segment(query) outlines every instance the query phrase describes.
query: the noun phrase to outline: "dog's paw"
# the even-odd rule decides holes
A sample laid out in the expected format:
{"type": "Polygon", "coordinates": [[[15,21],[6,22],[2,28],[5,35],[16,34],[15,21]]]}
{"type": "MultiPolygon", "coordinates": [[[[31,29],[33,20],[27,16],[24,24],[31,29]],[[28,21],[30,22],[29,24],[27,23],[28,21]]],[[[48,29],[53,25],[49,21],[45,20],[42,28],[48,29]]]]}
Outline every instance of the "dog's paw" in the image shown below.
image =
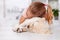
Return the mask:
{"type": "Polygon", "coordinates": [[[11,29],[15,32],[22,32],[22,26],[18,24],[17,24],[11,29]]]}
{"type": "Polygon", "coordinates": [[[16,27],[12,29],[14,32],[19,32],[17,33],[21,32],[20,33],[22,32],[22,28],[16,27]]]}
{"type": "Polygon", "coordinates": [[[22,28],[17,28],[16,32],[20,33],[23,32],[22,28]]]}
{"type": "Polygon", "coordinates": [[[27,28],[25,27],[22,28],[18,27],[17,28],[13,28],[13,31],[16,32],[21,33],[22,32],[26,32],[27,30],[27,28]]]}

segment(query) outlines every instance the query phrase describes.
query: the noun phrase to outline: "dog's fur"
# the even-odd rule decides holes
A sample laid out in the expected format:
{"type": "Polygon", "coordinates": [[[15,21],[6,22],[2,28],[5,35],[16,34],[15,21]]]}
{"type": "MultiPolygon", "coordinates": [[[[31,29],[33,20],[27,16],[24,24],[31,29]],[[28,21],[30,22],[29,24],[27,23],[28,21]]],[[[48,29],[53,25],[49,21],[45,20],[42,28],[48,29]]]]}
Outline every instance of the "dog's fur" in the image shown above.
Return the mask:
{"type": "Polygon", "coordinates": [[[16,26],[13,30],[16,32],[24,32],[28,31],[38,33],[42,33],[47,34],[45,33],[50,33],[50,30],[51,32],[48,22],[44,19],[46,18],[35,17],[34,18],[28,19],[25,20],[22,24],[18,25],[16,25],[16,26]]]}

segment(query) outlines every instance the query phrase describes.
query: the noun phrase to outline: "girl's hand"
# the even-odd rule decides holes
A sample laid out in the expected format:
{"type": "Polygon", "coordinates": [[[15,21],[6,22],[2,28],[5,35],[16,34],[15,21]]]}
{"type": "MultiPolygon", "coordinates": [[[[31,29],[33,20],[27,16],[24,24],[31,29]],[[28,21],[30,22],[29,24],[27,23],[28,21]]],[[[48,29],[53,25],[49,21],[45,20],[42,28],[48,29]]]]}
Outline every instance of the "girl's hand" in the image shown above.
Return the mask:
{"type": "Polygon", "coordinates": [[[26,19],[25,17],[21,16],[19,22],[19,24],[23,23],[26,19]]]}

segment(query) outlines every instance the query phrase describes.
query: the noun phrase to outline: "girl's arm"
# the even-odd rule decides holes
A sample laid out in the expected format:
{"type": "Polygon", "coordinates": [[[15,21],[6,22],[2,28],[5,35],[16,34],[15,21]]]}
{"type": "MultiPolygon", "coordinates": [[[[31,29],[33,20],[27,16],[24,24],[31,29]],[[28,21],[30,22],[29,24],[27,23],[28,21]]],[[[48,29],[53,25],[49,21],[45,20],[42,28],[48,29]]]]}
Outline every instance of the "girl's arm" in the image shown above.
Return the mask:
{"type": "Polygon", "coordinates": [[[25,17],[21,16],[19,22],[19,24],[23,23],[26,19],[25,17]]]}
{"type": "Polygon", "coordinates": [[[27,8],[25,9],[24,10],[20,18],[19,23],[20,24],[24,22],[26,18],[26,16],[27,8]]]}

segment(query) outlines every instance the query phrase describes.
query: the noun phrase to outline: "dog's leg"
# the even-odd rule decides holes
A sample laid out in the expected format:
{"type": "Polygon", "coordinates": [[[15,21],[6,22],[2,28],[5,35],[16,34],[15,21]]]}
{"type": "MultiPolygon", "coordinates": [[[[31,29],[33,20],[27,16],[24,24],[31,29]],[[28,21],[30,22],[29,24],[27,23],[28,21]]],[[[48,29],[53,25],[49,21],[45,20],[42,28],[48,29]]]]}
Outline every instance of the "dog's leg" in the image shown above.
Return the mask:
{"type": "Polygon", "coordinates": [[[27,20],[25,21],[19,25],[16,26],[14,30],[16,32],[24,32],[28,30],[28,26],[30,22],[31,21],[27,20]]]}

